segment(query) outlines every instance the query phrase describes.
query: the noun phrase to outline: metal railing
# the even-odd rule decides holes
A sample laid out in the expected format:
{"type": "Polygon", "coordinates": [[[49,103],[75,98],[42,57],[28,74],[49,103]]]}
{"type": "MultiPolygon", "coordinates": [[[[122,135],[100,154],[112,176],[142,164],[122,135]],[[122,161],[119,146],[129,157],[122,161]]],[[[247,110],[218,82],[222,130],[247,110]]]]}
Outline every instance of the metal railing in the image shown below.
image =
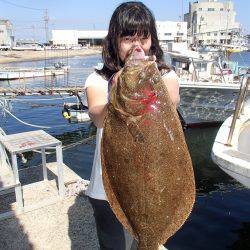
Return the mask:
{"type": "Polygon", "coordinates": [[[240,116],[242,112],[244,109],[244,101],[246,97],[248,89],[248,86],[250,86],[250,73],[249,75],[248,73],[244,75],[241,80],[241,85],[239,94],[235,108],[234,114],[230,128],[230,129],[227,142],[228,147],[233,145],[231,143],[237,120],[240,116]]]}

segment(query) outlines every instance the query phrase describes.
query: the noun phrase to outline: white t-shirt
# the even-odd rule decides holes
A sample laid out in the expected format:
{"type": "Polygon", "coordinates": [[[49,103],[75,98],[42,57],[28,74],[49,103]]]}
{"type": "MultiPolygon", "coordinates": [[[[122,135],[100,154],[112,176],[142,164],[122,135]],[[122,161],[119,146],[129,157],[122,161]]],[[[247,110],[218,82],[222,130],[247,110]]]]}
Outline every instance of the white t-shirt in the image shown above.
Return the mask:
{"type": "MultiPolygon", "coordinates": [[[[93,163],[91,175],[90,179],[90,183],[86,191],[86,195],[87,195],[92,198],[97,199],[103,200],[107,200],[107,198],[104,190],[102,178],[101,156],[101,140],[102,136],[103,128],[97,128],[96,141],[96,146],[95,150],[93,163]]],[[[91,73],[86,80],[85,84],[85,88],[92,87],[96,86],[94,87],[102,88],[104,92],[108,93],[108,81],[106,80],[101,76],[95,72],[91,73]]]]}
{"type": "MultiPolygon", "coordinates": [[[[90,183],[87,190],[86,191],[86,195],[87,195],[92,198],[102,200],[107,200],[107,198],[104,189],[102,177],[101,156],[101,143],[103,128],[97,128],[96,141],[96,145],[93,163],[91,175],[90,179],[90,183]]],[[[86,80],[85,84],[85,88],[92,87],[97,86],[95,87],[102,88],[104,92],[108,93],[108,81],[106,80],[101,76],[95,72],[91,73],[86,80]]],[[[174,71],[170,71],[167,75],[168,78],[171,79],[173,78],[178,80],[178,78],[175,72],[174,71]]]]}

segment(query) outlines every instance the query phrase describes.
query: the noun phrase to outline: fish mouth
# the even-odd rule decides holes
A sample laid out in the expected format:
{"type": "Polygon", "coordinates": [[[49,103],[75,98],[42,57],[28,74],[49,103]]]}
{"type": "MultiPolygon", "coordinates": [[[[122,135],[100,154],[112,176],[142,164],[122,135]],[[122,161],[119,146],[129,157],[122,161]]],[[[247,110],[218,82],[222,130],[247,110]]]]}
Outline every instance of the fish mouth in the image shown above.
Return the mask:
{"type": "Polygon", "coordinates": [[[127,60],[126,58],[125,64],[129,64],[131,61],[138,60],[145,60],[146,58],[145,52],[144,51],[141,47],[137,45],[138,46],[133,46],[128,53],[127,60]]]}

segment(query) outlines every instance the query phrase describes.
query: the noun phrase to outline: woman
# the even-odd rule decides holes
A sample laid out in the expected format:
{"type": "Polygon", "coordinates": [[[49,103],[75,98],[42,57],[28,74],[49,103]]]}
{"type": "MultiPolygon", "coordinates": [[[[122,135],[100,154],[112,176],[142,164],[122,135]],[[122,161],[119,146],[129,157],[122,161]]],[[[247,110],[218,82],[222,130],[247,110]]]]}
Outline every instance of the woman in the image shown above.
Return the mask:
{"type": "Polygon", "coordinates": [[[163,52],[159,45],[154,17],[150,10],[141,2],[125,2],[116,8],[111,18],[109,26],[108,34],[104,41],[102,54],[104,65],[101,70],[97,70],[88,76],[85,84],[88,102],[89,114],[97,129],[96,146],[90,184],[86,193],[89,197],[93,208],[96,221],[99,243],[101,249],[117,249],[115,250],[129,249],[134,248],[133,240],[116,218],[108,204],[103,185],[102,178],[102,172],[100,150],[103,123],[107,113],[109,81],[112,77],[112,82],[116,82],[117,79],[131,50],[135,46],[140,46],[148,56],[152,55],[154,56],[171,99],[174,105],[178,105],[179,101],[179,86],[176,74],[164,63],[163,52]]]}

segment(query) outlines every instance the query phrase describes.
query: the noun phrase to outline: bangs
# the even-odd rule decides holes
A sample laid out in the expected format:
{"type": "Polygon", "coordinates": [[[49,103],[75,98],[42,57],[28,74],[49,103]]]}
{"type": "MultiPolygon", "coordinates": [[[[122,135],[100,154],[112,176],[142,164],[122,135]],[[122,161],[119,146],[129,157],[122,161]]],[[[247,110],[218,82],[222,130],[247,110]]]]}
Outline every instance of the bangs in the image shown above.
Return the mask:
{"type": "Polygon", "coordinates": [[[152,33],[149,31],[152,31],[152,22],[144,15],[140,15],[143,13],[138,13],[138,15],[134,15],[134,13],[131,13],[131,15],[128,15],[125,19],[124,17],[121,23],[120,21],[120,27],[118,31],[118,36],[120,37],[131,36],[135,36],[135,35],[143,37],[147,37],[152,33]]]}

